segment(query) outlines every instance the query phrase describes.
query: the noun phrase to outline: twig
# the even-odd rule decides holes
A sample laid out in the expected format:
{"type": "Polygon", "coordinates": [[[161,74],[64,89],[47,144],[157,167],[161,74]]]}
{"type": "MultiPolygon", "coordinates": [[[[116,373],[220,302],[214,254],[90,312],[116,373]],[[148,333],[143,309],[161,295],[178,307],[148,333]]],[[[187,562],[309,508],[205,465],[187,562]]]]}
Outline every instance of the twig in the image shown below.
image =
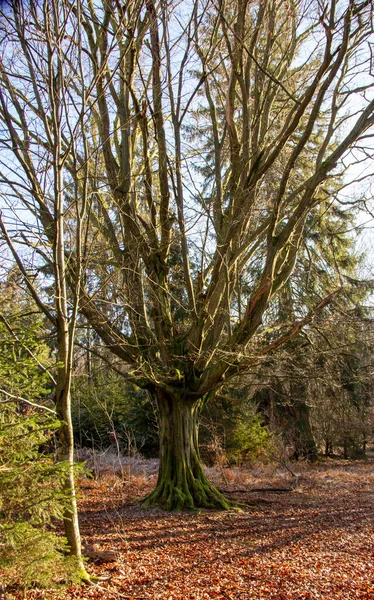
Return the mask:
{"type": "Polygon", "coordinates": [[[53,414],[56,415],[56,411],[45,406],[37,404],[18,395],[17,396],[12,394],[8,392],[1,388],[0,392],[8,397],[9,397],[9,400],[0,400],[0,404],[2,404],[10,402],[24,402],[34,407],[44,410],[53,414]]]}
{"type": "Polygon", "coordinates": [[[269,492],[292,492],[294,488],[256,488],[252,489],[245,489],[223,490],[218,490],[224,494],[243,493],[248,493],[269,492]]]}

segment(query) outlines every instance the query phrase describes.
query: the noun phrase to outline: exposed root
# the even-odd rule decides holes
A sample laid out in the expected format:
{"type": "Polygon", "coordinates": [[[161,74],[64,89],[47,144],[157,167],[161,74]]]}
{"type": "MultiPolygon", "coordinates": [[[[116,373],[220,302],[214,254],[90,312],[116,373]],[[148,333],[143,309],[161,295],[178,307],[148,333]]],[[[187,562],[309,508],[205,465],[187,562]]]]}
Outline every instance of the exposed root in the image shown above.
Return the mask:
{"type": "Polygon", "coordinates": [[[202,508],[224,510],[229,510],[235,505],[229,500],[216,488],[208,481],[203,482],[195,478],[189,487],[185,486],[181,487],[176,485],[171,481],[158,483],[153,491],[142,500],[142,504],[147,507],[156,505],[165,510],[170,511],[192,510],[202,508]]]}

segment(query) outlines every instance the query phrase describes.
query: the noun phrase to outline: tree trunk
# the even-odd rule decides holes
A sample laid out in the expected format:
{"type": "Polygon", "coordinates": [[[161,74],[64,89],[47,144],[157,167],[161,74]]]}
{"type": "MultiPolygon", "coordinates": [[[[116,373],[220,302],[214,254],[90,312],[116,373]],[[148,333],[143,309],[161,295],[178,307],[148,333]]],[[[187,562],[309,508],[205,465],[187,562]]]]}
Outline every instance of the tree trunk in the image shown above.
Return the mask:
{"type": "Polygon", "coordinates": [[[62,421],[57,434],[57,450],[56,455],[58,462],[67,462],[68,468],[64,482],[64,491],[67,499],[66,506],[63,517],[64,531],[69,547],[69,555],[74,556],[77,563],[77,567],[81,580],[90,583],[90,578],[86,571],[82,554],[76,494],[74,466],[74,445],[73,428],[71,416],[71,409],[70,388],[69,381],[66,381],[65,373],[62,367],[57,379],[56,394],[56,410],[58,418],[62,421]]]}
{"type": "Polygon", "coordinates": [[[348,442],[346,438],[344,438],[343,445],[343,458],[348,460],[349,456],[348,450],[349,446],[348,442]]]}
{"type": "Polygon", "coordinates": [[[195,400],[185,399],[182,394],[173,394],[158,388],[155,394],[158,410],[159,433],[160,441],[160,461],[158,478],[156,487],[143,501],[146,506],[158,505],[167,510],[195,509],[199,507],[206,508],[229,509],[232,505],[215,487],[205,476],[200,459],[198,447],[198,435],[199,417],[202,400],[195,400]]]}
{"type": "Polygon", "coordinates": [[[304,400],[297,400],[292,408],[292,412],[294,417],[294,421],[293,425],[295,429],[294,437],[295,449],[295,458],[303,458],[312,461],[316,461],[318,458],[318,453],[310,422],[310,412],[309,408],[304,400]]]}
{"type": "Polygon", "coordinates": [[[332,455],[333,453],[333,448],[331,440],[329,438],[325,438],[325,456],[327,457],[332,455]]]}

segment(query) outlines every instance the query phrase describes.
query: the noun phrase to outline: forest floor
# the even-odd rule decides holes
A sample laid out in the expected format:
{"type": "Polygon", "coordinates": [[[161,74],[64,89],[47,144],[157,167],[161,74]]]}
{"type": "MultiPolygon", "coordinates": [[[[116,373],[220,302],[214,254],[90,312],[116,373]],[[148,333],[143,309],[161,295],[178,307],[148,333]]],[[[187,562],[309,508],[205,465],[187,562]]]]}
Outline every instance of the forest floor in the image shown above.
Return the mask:
{"type": "MultiPolygon", "coordinates": [[[[83,599],[104,600],[132,599],[137,600],[201,600],[205,599],[234,600],[270,599],[283,600],[315,599],[330,600],[374,600],[374,459],[366,461],[329,460],[316,465],[295,464],[291,467],[299,476],[298,485],[290,491],[253,491],[264,488],[291,488],[294,479],[285,469],[261,465],[247,470],[224,469],[225,481],[217,481],[222,473],[219,469],[209,471],[220,488],[229,491],[229,498],[249,505],[240,511],[219,512],[213,511],[166,513],[156,509],[144,509],[137,503],[155,484],[155,476],[135,475],[122,479],[107,475],[98,480],[84,480],[81,485],[80,515],[82,536],[89,559],[88,569],[91,574],[111,578],[95,587],[72,586],[64,590],[29,590],[26,597],[30,600],[48,599],[55,600],[83,599]]],[[[22,598],[16,594],[6,598],[22,598]]]]}

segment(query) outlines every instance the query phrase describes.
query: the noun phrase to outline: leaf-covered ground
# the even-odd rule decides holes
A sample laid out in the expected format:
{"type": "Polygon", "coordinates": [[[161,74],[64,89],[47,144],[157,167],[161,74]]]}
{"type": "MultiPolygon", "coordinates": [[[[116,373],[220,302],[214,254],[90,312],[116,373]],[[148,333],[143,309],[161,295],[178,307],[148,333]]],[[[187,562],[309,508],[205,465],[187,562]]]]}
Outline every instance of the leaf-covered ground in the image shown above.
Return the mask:
{"type": "Polygon", "coordinates": [[[82,535],[90,561],[88,570],[93,574],[111,579],[92,588],[75,586],[64,591],[34,590],[27,592],[28,599],[91,599],[116,600],[120,598],[178,600],[227,599],[238,600],[273,599],[374,600],[374,460],[364,462],[332,461],[316,466],[296,465],[294,469],[300,475],[298,488],[288,492],[252,491],[259,488],[288,488],[292,478],[283,471],[259,468],[240,473],[226,470],[226,483],[219,486],[230,491],[230,498],[251,505],[241,511],[221,512],[206,511],[167,514],[158,510],[144,510],[134,501],[143,496],[153,485],[154,479],[134,477],[123,484],[120,479],[107,477],[99,481],[86,481],[82,483],[81,517],[82,535]]]}

